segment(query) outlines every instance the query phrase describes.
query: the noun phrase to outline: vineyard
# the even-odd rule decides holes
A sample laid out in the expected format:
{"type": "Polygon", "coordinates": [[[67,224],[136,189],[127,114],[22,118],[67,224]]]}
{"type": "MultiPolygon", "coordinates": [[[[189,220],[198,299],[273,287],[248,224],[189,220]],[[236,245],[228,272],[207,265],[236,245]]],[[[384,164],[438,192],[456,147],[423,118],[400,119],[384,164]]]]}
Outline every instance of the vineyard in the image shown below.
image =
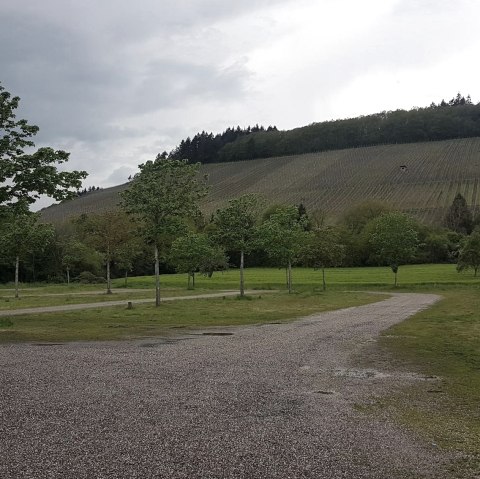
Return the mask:
{"type": "MultiPolygon", "coordinates": [[[[211,192],[202,205],[204,213],[209,214],[225,204],[227,200],[245,193],[261,193],[269,203],[279,203],[304,204],[308,211],[320,210],[333,220],[347,209],[368,199],[378,200],[415,216],[426,223],[433,223],[441,220],[456,194],[461,192],[474,213],[480,211],[480,137],[433,142],[376,146],[228,163],[202,165],[202,173],[208,175],[211,192]]],[[[92,193],[42,210],[43,221],[58,223],[83,213],[98,212],[115,207],[119,200],[118,194],[129,185],[125,184],[92,193]]]]}

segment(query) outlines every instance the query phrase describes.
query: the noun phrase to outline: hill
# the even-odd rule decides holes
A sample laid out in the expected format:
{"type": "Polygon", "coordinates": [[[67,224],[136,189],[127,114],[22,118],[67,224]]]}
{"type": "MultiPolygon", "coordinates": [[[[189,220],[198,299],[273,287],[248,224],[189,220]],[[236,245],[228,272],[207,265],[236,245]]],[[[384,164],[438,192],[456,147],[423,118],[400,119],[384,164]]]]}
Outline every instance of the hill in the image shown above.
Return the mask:
{"type": "MultiPolygon", "coordinates": [[[[480,210],[480,137],[431,142],[374,146],[234,162],[202,165],[201,172],[208,174],[211,191],[201,207],[207,215],[225,204],[227,200],[245,193],[262,193],[269,203],[303,203],[308,211],[322,210],[331,218],[338,217],[343,211],[367,199],[379,200],[411,214],[428,223],[439,222],[456,194],[461,192],[474,213],[480,210]]],[[[129,186],[125,184],[91,193],[73,200],[46,208],[41,212],[43,221],[57,223],[83,213],[98,212],[114,207],[119,201],[118,193],[129,186]]]]}

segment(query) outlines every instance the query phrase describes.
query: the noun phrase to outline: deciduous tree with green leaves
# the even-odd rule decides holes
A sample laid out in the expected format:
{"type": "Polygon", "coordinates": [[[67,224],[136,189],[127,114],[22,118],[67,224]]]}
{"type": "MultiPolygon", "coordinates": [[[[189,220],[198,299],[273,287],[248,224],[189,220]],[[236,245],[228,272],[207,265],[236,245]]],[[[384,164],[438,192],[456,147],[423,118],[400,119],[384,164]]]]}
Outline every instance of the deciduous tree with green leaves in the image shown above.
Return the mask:
{"type": "Polygon", "coordinates": [[[464,270],[473,269],[475,278],[477,275],[478,270],[480,267],[480,229],[476,228],[471,235],[467,237],[462,246],[459,253],[457,265],[457,269],[459,272],[464,270]]]}
{"type": "Polygon", "coordinates": [[[13,262],[15,266],[15,297],[19,298],[19,268],[20,262],[24,260],[30,254],[43,251],[51,240],[54,238],[54,230],[52,226],[48,224],[38,223],[39,215],[28,212],[23,212],[8,210],[0,216],[0,255],[13,262]]]}
{"type": "Polygon", "coordinates": [[[0,207],[6,207],[18,205],[25,207],[35,202],[42,193],[57,200],[61,200],[75,196],[75,192],[81,185],[81,180],[87,176],[86,171],[58,171],[56,165],[68,161],[69,154],[65,151],[44,147],[28,154],[24,151],[35,146],[32,140],[39,130],[38,126],[30,125],[23,119],[17,120],[15,113],[20,101],[19,97],[13,97],[0,83],[0,207]]]}
{"type": "Polygon", "coordinates": [[[139,166],[140,172],[136,174],[129,186],[122,194],[122,204],[127,212],[137,216],[142,220],[144,237],[154,246],[155,272],[156,306],[160,306],[160,290],[159,259],[161,255],[166,259],[169,245],[185,227],[185,218],[193,217],[198,213],[200,200],[207,195],[208,189],[205,178],[199,177],[200,164],[190,164],[185,160],[175,160],[158,157],[153,161],[149,161],[139,166]]]}
{"type": "Polygon", "coordinates": [[[372,249],[373,256],[380,262],[389,266],[394,274],[394,285],[397,286],[397,275],[399,266],[408,262],[415,256],[418,246],[418,235],[415,223],[411,218],[404,214],[399,212],[385,213],[371,221],[366,227],[370,233],[369,238],[369,243],[372,249]]]}
{"type": "Polygon", "coordinates": [[[345,257],[345,247],[341,242],[341,237],[338,231],[331,227],[323,227],[315,230],[313,235],[309,239],[307,247],[305,250],[304,259],[307,263],[315,268],[322,270],[322,288],[324,292],[326,289],[325,268],[339,266],[345,257]]]}
{"type": "Polygon", "coordinates": [[[311,233],[304,230],[309,219],[304,215],[299,215],[299,209],[295,206],[280,206],[261,225],[258,230],[259,244],[278,265],[286,268],[287,272],[287,286],[290,294],[292,290],[292,265],[297,262],[306,246],[311,233]]]}
{"type": "Polygon", "coordinates": [[[124,248],[127,243],[134,240],[134,226],[131,218],[122,211],[107,211],[101,214],[83,215],[78,219],[76,223],[83,238],[84,242],[90,245],[103,255],[104,262],[106,269],[106,274],[107,294],[111,294],[111,264],[124,248]]]}
{"type": "Polygon", "coordinates": [[[217,211],[214,217],[214,230],[212,234],[215,240],[229,251],[240,253],[240,296],[244,297],[245,293],[244,282],[244,256],[250,252],[256,245],[257,235],[257,225],[263,205],[263,200],[259,195],[253,194],[247,194],[237,198],[231,199],[226,207],[217,211]]]}
{"type": "Polygon", "coordinates": [[[170,262],[174,265],[177,272],[188,274],[187,289],[195,289],[195,273],[210,275],[215,271],[219,269],[225,270],[229,264],[224,250],[219,246],[214,244],[208,236],[204,234],[189,234],[189,235],[177,238],[172,245],[170,257],[170,262]]]}

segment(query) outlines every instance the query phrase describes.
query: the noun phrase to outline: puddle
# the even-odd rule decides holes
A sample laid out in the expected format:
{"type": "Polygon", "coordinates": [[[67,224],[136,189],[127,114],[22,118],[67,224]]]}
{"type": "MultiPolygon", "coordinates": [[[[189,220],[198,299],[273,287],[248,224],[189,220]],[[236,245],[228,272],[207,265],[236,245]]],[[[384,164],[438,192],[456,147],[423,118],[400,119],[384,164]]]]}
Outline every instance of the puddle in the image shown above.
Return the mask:
{"type": "Polygon", "coordinates": [[[48,347],[51,346],[60,346],[64,344],[65,343],[33,343],[34,346],[48,347]]]}
{"type": "Polygon", "coordinates": [[[385,373],[372,369],[364,369],[344,368],[340,368],[333,371],[334,376],[358,379],[380,379],[387,378],[392,375],[385,373]]]}
{"type": "Polygon", "coordinates": [[[399,379],[414,381],[437,381],[441,379],[439,376],[428,376],[422,375],[412,372],[390,372],[392,373],[383,372],[373,369],[343,368],[338,368],[333,371],[333,376],[365,380],[380,379],[384,379],[388,378],[399,379]]]}
{"type": "Polygon", "coordinates": [[[233,335],[233,333],[227,332],[203,332],[202,335],[207,336],[228,336],[233,335]]]}
{"type": "Polygon", "coordinates": [[[324,395],[334,395],[335,393],[334,391],[322,390],[316,390],[318,391],[314,391],[314,393],[324,395]]]}

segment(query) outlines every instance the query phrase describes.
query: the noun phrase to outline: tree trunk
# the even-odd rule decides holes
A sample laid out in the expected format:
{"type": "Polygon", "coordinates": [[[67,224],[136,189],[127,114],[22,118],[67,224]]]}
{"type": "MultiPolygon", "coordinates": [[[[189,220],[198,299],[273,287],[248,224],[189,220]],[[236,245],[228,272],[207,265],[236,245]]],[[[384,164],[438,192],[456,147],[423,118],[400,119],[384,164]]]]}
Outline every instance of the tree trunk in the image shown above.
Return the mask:
{"type": "Polygon", "coordinates": [[[19,298],[19,257],[17,254],[15,264],[15,298],[19,298]]]}
{"type": "Polygon", "coordinates": [[[292,269],[291,262],[289,259],[288,264],[288,292],[291,293],[292,291],[292,269]]]}
{"type": "Polygon", "coordinates": [[[112,294],[111,287],[110,268],[110,260],[107,256],[106,268],[107,282],[107,294],[112,294]]]}
{"type": "Polygon", "coordinates": [[[191,272],[188,272],[187,275],[187,289],[190,290],[191,288],[191,272]]]}
{"type": "Polygon", "coordinates": [[[325,274],[325,269],[326,268],[322,267],[322,281],[323,291],[326,291],[326,287],[325,274]]]}
{"type": "Polygon", "coordinates": [[[159,257],[158,246],[155,244],[154,252],[155,256],[155,294],[156,292],[155,301],[156,307],[160,306],[160,285],[159,264],[159,257]]]}
{"type": "Polygon", "coordinates": [[[68,266],[66,269],[67,283],[68,286],[70,283],[70,269],[68,266]]]}
{"type": "Polygon", "coordinates": [[[125,270],[124,286],[126,288],[127,288],[128,274],[128,270],[125,270]]]}
{"type": "Polygon", "coordinates": [[[395,271],[394,276],[395,280],[394,278],[394,286],[397,287],[397,271],[395,271]]]}
{"type": "Polygon", "coordinates": [[[240,296],[243,297],[244,297],[245,294],[244,289],[244,252],[245,251],[241,250],[240,255],[240,296]]]}
{"type": "Polygon", "coordinates": [[[192,275],[192,289],[195,289],[195,272],[193,272],[192,275]]]}

